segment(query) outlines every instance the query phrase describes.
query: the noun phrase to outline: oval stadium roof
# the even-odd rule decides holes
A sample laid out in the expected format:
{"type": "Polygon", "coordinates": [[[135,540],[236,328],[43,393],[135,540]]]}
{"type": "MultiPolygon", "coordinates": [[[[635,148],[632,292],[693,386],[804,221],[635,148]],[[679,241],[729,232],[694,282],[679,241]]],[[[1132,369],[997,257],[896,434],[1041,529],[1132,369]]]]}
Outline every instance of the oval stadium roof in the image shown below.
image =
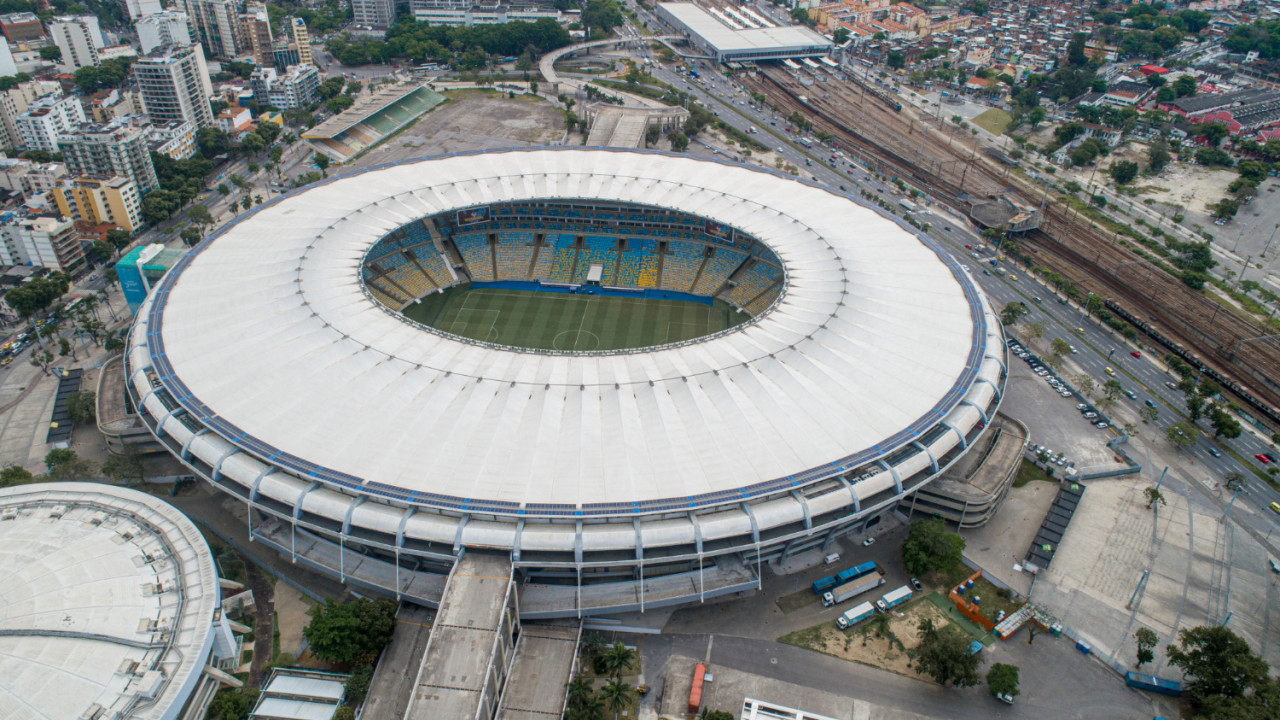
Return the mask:
{"type": "Polygon", "coordinates": [[[307,189],[256,210],[198,248],[172,271],[152,298],[147,344],[160,381],[200,421],[243,449],[309,477],[371,488],[386,486],[430,497],[481,499],[515,509],[527,503],[639,503],[725,492],[776,481],[886,452],[935,425],[965,394],[983,355],[987,336],[981,295],[955,262],[888,219],[836,193],[783,175],[731,164],[660,153],[566,148],[485,152],[422,160],[355,174],[307,189]],[[407,222],[453,209],[531,198],[612,200],[669,207],[737,228],[771,246],[785,267],[786,288],[773,310],[724,334],[657,349],[574,355],[503,349],[425,331],[376,303],[361,286],[361,259],[375,241],[407,222]]]}

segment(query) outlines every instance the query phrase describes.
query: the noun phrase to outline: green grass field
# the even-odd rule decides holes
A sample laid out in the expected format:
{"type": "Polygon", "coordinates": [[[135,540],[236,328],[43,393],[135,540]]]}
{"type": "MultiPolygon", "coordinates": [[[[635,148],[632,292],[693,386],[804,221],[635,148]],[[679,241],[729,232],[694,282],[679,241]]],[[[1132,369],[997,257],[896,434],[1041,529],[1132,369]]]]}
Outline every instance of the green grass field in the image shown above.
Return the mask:
{"type": "Polygon", "coordinates": [[[605,296],[588,296],[530,291],[483,288],[472,290],[468,284],[430,295],[403,310],[406,317],[434,328],[471,339],[534,349],[569,351],[598,351],[639,348],[692,339],[723,330],[746,321],[749,317],[717,299],[711,307],[697,302],[605,296]]]}
{"type": "Polygon", "coordinates": [[[1013,119],[1011,114],[1003,110],[996,108],[992,108],[985,111],[974,118],[972,122],[990,133],[998,136],[1003,134],[1011,123],[1013,119]]]}

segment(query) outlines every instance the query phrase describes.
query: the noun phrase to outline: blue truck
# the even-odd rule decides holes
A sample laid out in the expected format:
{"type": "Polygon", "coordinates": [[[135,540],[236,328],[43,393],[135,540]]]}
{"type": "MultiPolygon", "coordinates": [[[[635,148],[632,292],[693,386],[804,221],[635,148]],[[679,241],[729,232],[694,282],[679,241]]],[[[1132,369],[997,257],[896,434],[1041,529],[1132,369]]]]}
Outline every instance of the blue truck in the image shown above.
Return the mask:
{"type": "Polygon", "coordinates": [[[1175,697],[1179,697],[1183,693],[1179,682],[1130,671],[1125,674],[1125,682],[1127,686],[1175,697]]]}
{"type": "Polygon", "coordinates": [[[827,591],[868,574],[879,570],[873,561],[869,561],[847,569],[835,575],[822,578],[812,583],[813,592],[820,596],[827,591]]]}
{"type": "Polygon", "coordinates": [[[904,603],[911,598],[912,594],[911,590],[908,586],[904,585],[884,595],[881,599],[876,601],[876,607],[881,612],[887,612],[891,609],[904,603]]]}
{"type": "Polygon", "coordinates": [[[836,620],[837,626],[841,629],[845,629],[873,615],[875,611],[873,605],[869,602],[864,602],[844,613],[836,620]]]}

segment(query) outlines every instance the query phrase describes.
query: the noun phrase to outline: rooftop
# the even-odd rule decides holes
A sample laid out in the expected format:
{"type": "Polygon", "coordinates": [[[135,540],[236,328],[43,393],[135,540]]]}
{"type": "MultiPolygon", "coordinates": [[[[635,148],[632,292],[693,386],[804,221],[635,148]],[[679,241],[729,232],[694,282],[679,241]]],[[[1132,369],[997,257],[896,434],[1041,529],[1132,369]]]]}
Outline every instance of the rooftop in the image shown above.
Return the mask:
{"type": "Polygon", "coordinates": [[[737,30],[721,22],[700,7],[690,2],[658,3],[661,7],[721,52],[736,52],[777,48],[805,47],[818,45],[833,46],[831,41],[803,25],[781,26],[737,30]]]}
{"type": "Polygon", "coordinates": [[[202,671],[212,645],[211,622],[218,607],[219,587],[210,551],[196,527],[172,506],[142,492],[91,483],[56,483],[0,489],[0,603],[0,701],[6,720],[62,720],[90,716],[96,707],[105,711],[103,717],[152,720],[173,716],[186,700],[186,690],[202,671]]]}

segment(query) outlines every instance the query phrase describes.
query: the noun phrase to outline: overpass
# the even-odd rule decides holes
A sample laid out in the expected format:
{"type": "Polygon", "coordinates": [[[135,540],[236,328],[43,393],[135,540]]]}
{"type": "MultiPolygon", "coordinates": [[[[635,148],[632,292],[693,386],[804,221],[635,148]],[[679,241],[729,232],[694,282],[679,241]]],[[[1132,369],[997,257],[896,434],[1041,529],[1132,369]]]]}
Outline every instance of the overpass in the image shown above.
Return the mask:
{"type": "Polygon", "coordinates": [[[638,43],[659,42],[683,57],[704,58],[712,59],[708,56],[689,55],[675,48],[670,41],[685,39],[679,35],[661,35],[659,36],[620,36],[563,47],[542,56],[539,67],[541,77],[552,86],[553,94],[559,94],[558,86],[562,83],[573,85],[577,90],[584,81],[574,78],[562,78],[553,67],[555,63],[567,56],[581,52],[588,52],[594,48],[638,43]]]}

